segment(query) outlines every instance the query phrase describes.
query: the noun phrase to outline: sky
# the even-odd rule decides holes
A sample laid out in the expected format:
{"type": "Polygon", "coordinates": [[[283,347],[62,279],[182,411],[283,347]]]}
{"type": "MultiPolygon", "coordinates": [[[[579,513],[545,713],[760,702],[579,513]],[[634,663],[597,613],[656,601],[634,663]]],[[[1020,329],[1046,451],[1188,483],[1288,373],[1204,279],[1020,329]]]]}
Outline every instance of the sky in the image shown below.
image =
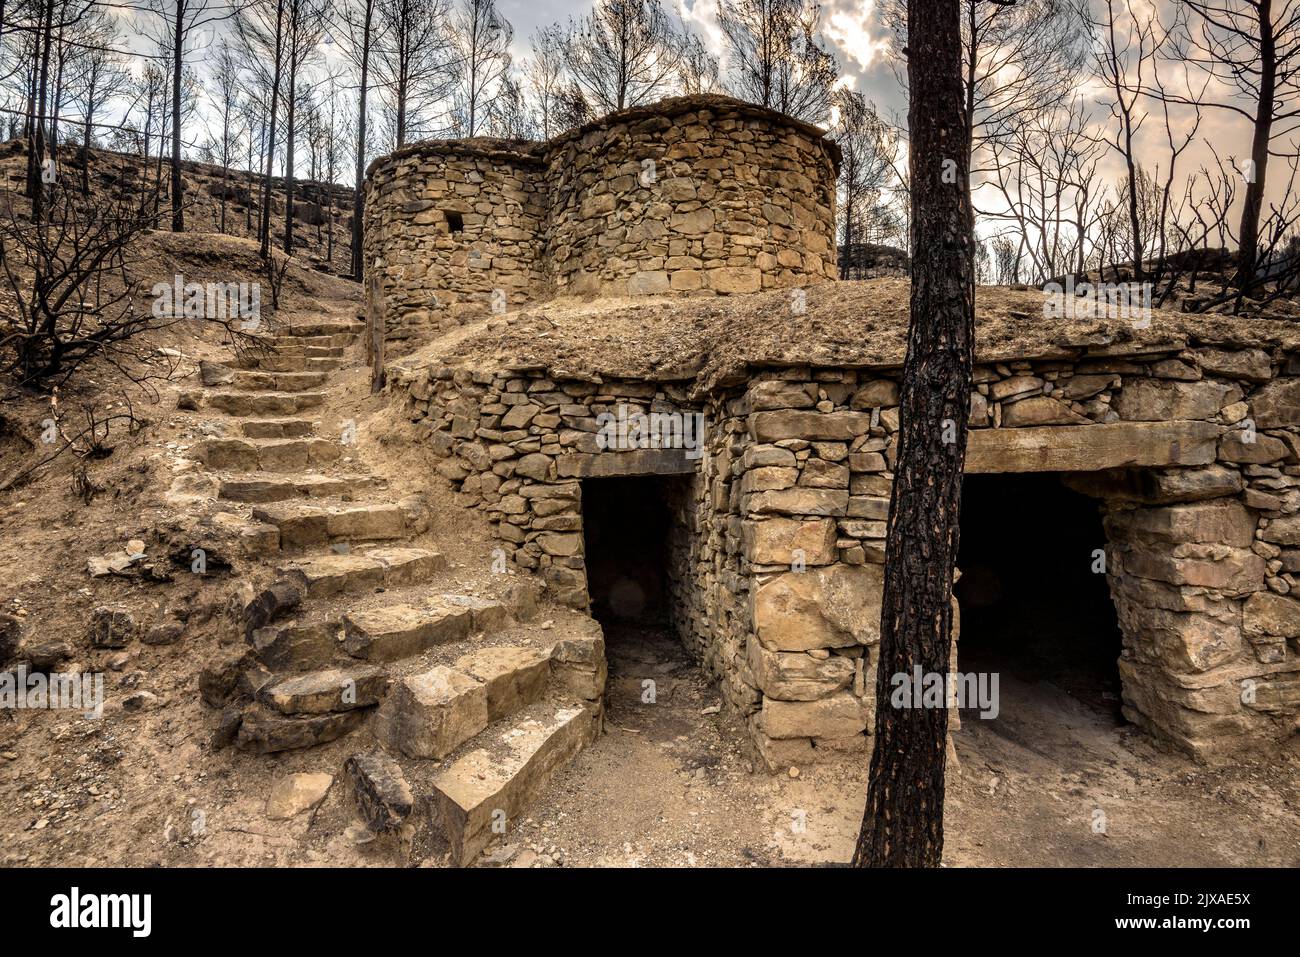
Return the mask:
{"type": "MultiPolygon", "coordinates": [[[[877,0],[822,0],[822,40],[836,54],[841,70],[840,84],[861,92],[876,105],[883,118],[900,123],[905,122],[906,101],[888,52],[888,34],[882,23],[877,0]]],[[[1196,141],[1180,158],[1179,179],[1202,166],[1213,167],[1215,150],[1221,157],[1243,157],[1249,153],[1249,124],[1241,117],[1223,110],[1206,110],[1196,141]]],[[[496,0],[500,11],[511,23],[515,32],[512,52],[517,64],[527,58],[529,37],[539,28],[588,13],[591,0],[496,0]]],[[[717,0],[665,0],[719,58],[724,60],[722,36],[717,21],[717,0]]],[[[1139,159],[1146,168],[1166,168],[1169,155],[1161,116],[1153,115],[1139,136],[1139,159]]],[[[1110,149],[1098,170],[1111,184],[1122,181],[1124,173],[1120,155],[1110,149]]],[[[1284,189],[1285,165],[1276,161],[1269,177],[1270,194],[1276,201],[1284,189]]],[[[1158,4],[1165,13],[1176,0],[1131,0],[1135,5],[1158,4]]],[[[1083,84],[1080,89],[1084,94],[1100,92],[1083,84]]],[[[977,205],[989,197],[976,191],[977,205]]],[[[1105,118],[1105,107],[1098,107],[1097,117],[1105,118]]],[[[140,49],[140,40],[133,40],[132,47],[140,49]]],[[[981,235],[989,235],[989,229],[981,227],[981,235]]]]}

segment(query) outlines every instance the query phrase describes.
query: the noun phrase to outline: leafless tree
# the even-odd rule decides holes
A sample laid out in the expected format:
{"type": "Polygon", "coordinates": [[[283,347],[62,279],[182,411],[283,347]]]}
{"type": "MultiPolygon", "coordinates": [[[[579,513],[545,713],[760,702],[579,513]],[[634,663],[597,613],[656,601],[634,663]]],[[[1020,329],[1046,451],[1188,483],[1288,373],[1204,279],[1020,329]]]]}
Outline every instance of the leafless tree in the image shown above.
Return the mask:
{"type": "Polygon", "coordinates": [[[145,9],[152,15],[151,34],[161,54],[170,79],[170,165],[171,229],[175,232],[184,231],[184,181],[181,168],[183,137],[187,108],[194,103],[186,97],[184,88],[188,62],[206,42],[206,29],[229,18],[231,7],[214,5],[213,0],[146,0],[145,9]]]}
{"type": "Polygon", "coordinates": [[[371,81],[372,54],[377,42],[384,38],[383,19],[377,12],[379,0],[346,0],[336,7],[336,24],[343,39],[342,47],[356,72],[358,83],[354,131],[355,137],[354,197],[351,236],[351,274],[359,280],[362,275],[362,250],[364,194],[363,182],[369,130],[368,98],[371,81]]]}
{"type": "Polygon", "coordinates": [[[531,54],[523,61],[523,71],[525,83],[536,119],[536,125],[543,139],[548,139],[559,131],[557,120],[558,105],[565,89],[565,72],[563,48],[563,30],[557,25],[537,29],[530,39],[531,54]]]}
{"type": "Polygon", "coordinates": [[[227,209],[230,171],[235,159],[237,148],[237,127],[241,79],[238,58],[227,42],[223,40],[218,47],[211,77],[219,127],[219,133],[214,137],[215,149],[215,158],[222,168],[219,230],[224,234],[227,230],[227,209]]]}
{"type": "Polygon", "coordinates": [[[236,28],[243,45],[246,67],[261,91],[260,99],[266,111],[266,133],[263,139],[263,180],[259,222],[259,253],[263,259],[269,259],[271,230],[271,185],[278,127],[282,77],[286,56],[286,6],[292,0],[252,0],[240,8],[235,19],[236,28]]]}
{"type": "Polygon", "coordinates": [[[678,69],[678,84],[683,95],[698,95],[719,92],[721,88],[719,59],[708,51],[700,37],[688,31],[684,38],[678,69]]]}
{"type": "Polygon", "coordinates": [[[285,222],[283,248],[286,255],[292,255],[294,236],[294,207],[296,176],[295,152],[297,143],[297,110],[299,89],[298,85],[303,69],[317,54],[329,11],[329,0],[286,0],[284,23],[284,76],[286,84],[285,171],[285,222]]]}
{"type": "Polygon", "coordinates": [[[393,146],[398,149],[416,134],[438,132],[446,129],[444,104],[450,91],[450,52],[446,32],[451,0],[379,0],[377,10],[380,30],[373,43],[376,84],[382,89],[391,120],[393,146]]]}
{"type": "Polygon", "coordinates": [[[505,125],[517,125],[523,113],[522,98],[518,87],[508,76],[511,60],[509,46],[513,38],[513,28],[497,9],[494,0],[460,0],[448,19],[448,26],[451,54],[450,69],[454,127],[458,135],[471,137],[480,135],[490,116],[508,115],[512,120],[505,125]],[[498,106],[496,101],[505,92],[512,102],[498,106]]]}
{"type": "Polygon", "coordinates": [[[135,240],[153,226],[154,204],[146,192],[89,200],[57,180],[46,185],[48,215],[37,221],[25,218],[10,195],[0,216],[0,264],[7,282],[6,319],[0,337],[0,371],[16,377],[24,386],[43,389],[65,382],[84,363],[93,358],[111,359],[152,323],[150,313],[137,311],[131,299],[132,283],[126,271],[133,259],[135,240]]]}
{"type": "Polygon", "coordinates": [[[900,225],[897,213],[884,194],[894,187],[896,176],[896,143],[892,130],[877,114],[874,106],[856,91],[841,89],[834,93],[837,121],[831,133],[842,152],[837,209],[839,220],[841,256],[840,275],[842,279],[850,278],[850,264],[856,247],[897,231],[900,225]]]}
{"type": "Polygon", "coordinates": [[[1254,283],[1260,256],[1261,223],[1270,157],[1295,157],[1296,148],[1291,139],[1300,127],[1300,2],[1296,0],[1185,0],[1185,7],[1194,13],[1196,20],[1180,33],[1180,54],[1206,72],[1235,95],[1216,100],[1207,100],[1205,104],[1243,117],[1252,125],[1250,160],[1241,171],[1246,183],[1238,230],[1240,251],[1235,282],[1243,289],[1254,283]]]}
{"type": "Polygon", "coordinates": [[[81,25],[85,46],[74,82],[74,100],[78,105],[83,147],[82,182],[83,192],[89,192],[91,163],[90,150],[95,138],[96,120],[108,104],[127,93],[131,78],[123,59],[113,48],[119,37],[115,21],[102,11],[97,10],[88,14],[81,25]]]}
{"type": "Polygon", "coordinates": [[[534,139],[538,132],[533,115],[529,108],[522,86],[514,77],[507,75],[502,78],[499,92],[493,99],[489,109],[488,128],[490,135],[507,139],[534,139]]]}
{"type": "Polygon", "coordinates": [[[819,38],[820,6],[813,0],[718,0],[718,16],[727,48],[727,87],[737,97],[813,123],[828,123],[830,111],[830,92],[839,72],[835,56],[823,47],[819,38]]]}
{"type": "Polygon", "coordinates": [[[589,14],[569,24],[564,36],[565,61],[569,72],[590,107],[599,113],[613,112],[660,98],[673,88],[682,51],[682,34],[659,0],[597,0],[589,14]]]}

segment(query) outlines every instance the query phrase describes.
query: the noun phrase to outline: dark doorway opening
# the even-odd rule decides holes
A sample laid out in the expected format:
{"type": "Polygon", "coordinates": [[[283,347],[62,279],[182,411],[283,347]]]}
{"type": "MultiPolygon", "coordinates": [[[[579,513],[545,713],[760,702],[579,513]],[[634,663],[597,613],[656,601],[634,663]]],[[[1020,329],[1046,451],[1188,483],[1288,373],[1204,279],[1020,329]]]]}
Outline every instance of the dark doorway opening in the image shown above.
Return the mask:
{"type": "Polygon", "coordinates": [[[637,476],[584,480],[582,497],[586,569],[593,616],[607,629],[622,626],[671,627],[669,596],[669,540],[673,522],[672,499],[677,477],[637,476]]]}
{"type": "Polygon", "coordinates": [[[592,613],[604,631],[609,668],[607,703],[614,723],[648,729],[647,721],[667,720],[669,710],[647,706],[664,701],[675,685],[698,672],[677,631],[690,587],[689,535],[682,518],[688,500],[690,476],[637,476],[583,480],[582,491],[586,570],[592,613]]]}
{"type": "Polygon", "coordinates": [[[1122,646],[1120,628],[1099,557],[1106,543],[1097,501],[1067,489],[1056,473],[969,475],[964,479],[958,566],[963,574],[955,589],[961,613],[958,653],[958,671],[999,673],[1000,717],[1015,724],[1018,710],[1052,708],[1052,688],[1077,700],[1090,710],[1120,721],[1120,685],[1117,663],[1122,646]]]}

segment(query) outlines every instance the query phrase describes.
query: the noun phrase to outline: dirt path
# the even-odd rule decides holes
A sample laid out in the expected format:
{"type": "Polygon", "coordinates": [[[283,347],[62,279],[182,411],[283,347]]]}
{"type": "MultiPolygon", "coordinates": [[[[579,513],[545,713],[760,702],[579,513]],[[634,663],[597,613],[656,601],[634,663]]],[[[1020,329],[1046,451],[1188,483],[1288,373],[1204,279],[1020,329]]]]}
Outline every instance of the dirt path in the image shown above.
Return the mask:
{"type": "MultiPolygon", "coordinates": [[[[946,866],[1296,866],[1300,861],[1300,759],[1291,751],[1270,764],[1208,769],[1159,749],[1132,727],[1120,726],[1106,709],[1079,701],[1055,685],[1002,675],[1003,712],[991,722],[969,713],[955,738],[962,769],[950,775],[946,815],[946,866]],[[1105,815],[1105,831],[1093,830],[1098,810],[1105,815]]],[[[743,728],[737,719],[703,713],[718,697],[673,639],[654,633],[637,642],[615,633],[608,642],[611,666],[607,733],[553,781],[513,840],[492,860],[518,866],[801,866],[848,861],[864,804],[867,756],[836,766],[800,768],[798,778],[755,772],[743,748],[743,728]],[[655,701],[643,701],[646,679],[655,681],[655,701]]]]}

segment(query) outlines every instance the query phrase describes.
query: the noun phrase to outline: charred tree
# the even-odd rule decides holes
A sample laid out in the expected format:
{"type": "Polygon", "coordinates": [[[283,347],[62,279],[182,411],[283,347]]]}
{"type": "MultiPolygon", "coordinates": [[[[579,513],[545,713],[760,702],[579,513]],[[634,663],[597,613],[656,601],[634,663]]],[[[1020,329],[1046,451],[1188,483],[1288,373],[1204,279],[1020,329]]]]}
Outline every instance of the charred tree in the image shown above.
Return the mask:
{"type": "Polygon", "coordinates": [[[946,707],[893,707],[894,675],[912,675],[916,665],[926,674],[948,674],[952,622],[951,601],[973,364],[974,302],[972,214],[968,187],[969,153],[965,140],[959,0],[909,0],[907,57],[912,168],[912,270],[909,335],[902,380],[898,455],[888,522],[875,733],[867,803],[853,862],[858,867],[937,866],[942,856],[945,749],[948,720],[946,707]]]}

